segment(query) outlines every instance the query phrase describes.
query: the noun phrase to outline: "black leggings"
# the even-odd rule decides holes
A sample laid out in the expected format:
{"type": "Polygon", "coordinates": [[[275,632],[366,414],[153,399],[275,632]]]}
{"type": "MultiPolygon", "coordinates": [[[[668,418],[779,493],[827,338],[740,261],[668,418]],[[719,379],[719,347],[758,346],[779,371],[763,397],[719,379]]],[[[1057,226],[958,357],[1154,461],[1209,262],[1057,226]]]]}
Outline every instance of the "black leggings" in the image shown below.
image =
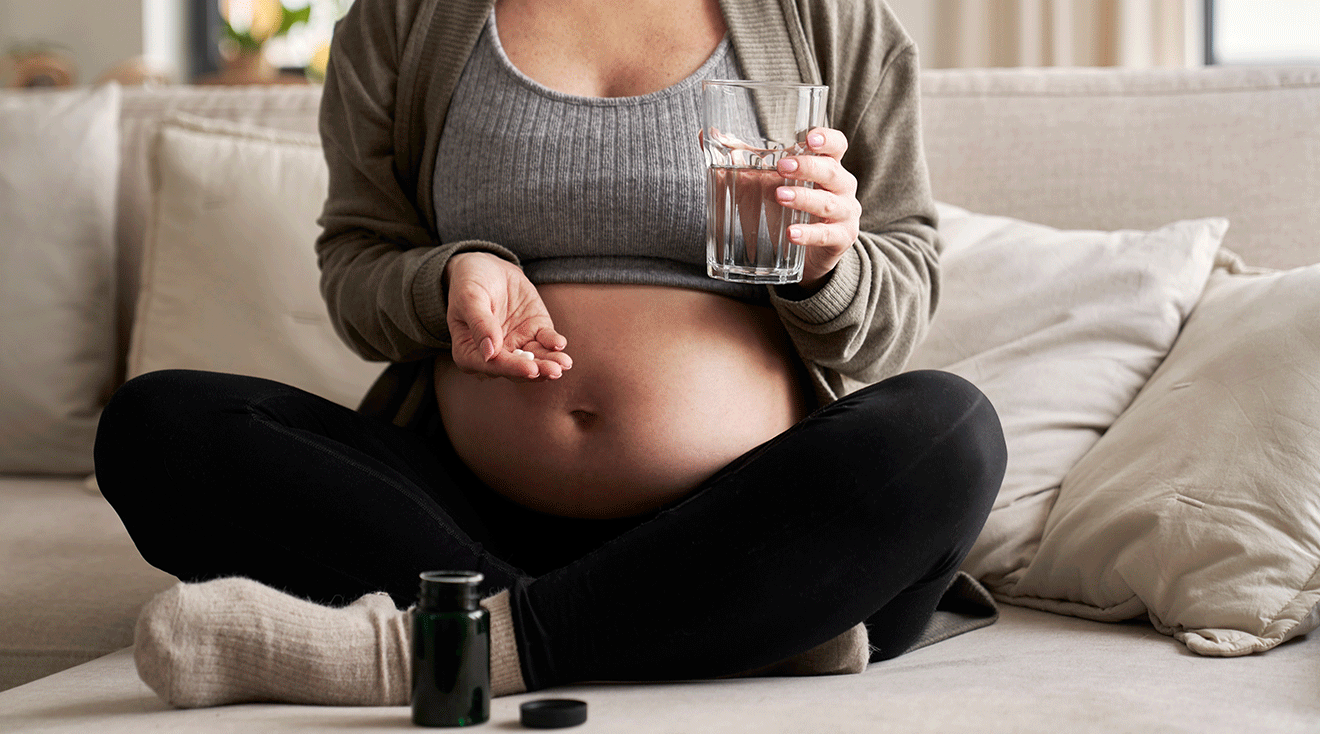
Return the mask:
{"type": "Polygon", "coordinates": [[[187,582],[240,574],[306,598],[334,605],[383,589],[403,608],[415,600],[419,571],[461,567],[485,573],[485,593],[508,587],[524,680],[531,690],[587,680],[670,680],[715,677],[762,667],[809,649],[866,620],[875,660],[897,656],[917,638],[984,523],[1003,477],[1006,449],[997,416],[985,396],[963,379],[943,372],[907,372],[831,403],[777,437],[743,455],[683,499],[650,514],[619,520],[580,520],[543,515],[514,504],[482,485],[453,453],[445,436],[407,431],[283,384],[245,376],[175,370],[144,374],[121,387],[102,414],[95,449],[97,480],[147,561],[187,582]]]}

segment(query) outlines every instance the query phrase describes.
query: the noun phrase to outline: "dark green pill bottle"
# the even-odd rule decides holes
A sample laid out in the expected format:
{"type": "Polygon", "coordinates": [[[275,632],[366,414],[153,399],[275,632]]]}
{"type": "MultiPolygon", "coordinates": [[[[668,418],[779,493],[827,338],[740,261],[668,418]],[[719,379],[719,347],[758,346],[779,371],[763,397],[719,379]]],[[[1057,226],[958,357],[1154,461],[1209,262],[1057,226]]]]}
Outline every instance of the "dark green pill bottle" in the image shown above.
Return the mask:
{"type": "Polygon", "coordinates": [[[478,585],[483,578],[482,574],[468,571],[431,571],[422,573],[419,600],[412,613],[412,689],[411,702],[413,723],[420,726],[451,727],[481,724],[489,720],[490,698],[490,614],[479,605],[478,585]]]}

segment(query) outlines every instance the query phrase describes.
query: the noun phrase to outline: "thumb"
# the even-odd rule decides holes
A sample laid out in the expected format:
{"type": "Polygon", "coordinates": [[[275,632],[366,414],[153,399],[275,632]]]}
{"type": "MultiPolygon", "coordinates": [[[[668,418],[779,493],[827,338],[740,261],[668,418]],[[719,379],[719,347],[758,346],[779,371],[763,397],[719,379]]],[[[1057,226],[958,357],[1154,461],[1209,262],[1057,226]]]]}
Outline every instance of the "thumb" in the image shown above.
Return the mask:
{"type": "Polygon", "coordinates": [[[477,345],[478,350],[483,360],[488,362],[494,358],[499,351],[499,345],[503,344],[504,337],[503,330],[497,319],[487,311],[479,310],[469,322],[473,343],[477,345]]]}
{"type": "Polygon", "coordinates": [[[462,332],[462,341],[472,345],[483,361],[489,362],[499,352],[498,345],[502,344],[504,336],[502,326],[494,313],[494,304],[488,292],[479,288],[452,288],[450,292],[450,305],[448,317],[450,324],[451,332],[462,332]]]}

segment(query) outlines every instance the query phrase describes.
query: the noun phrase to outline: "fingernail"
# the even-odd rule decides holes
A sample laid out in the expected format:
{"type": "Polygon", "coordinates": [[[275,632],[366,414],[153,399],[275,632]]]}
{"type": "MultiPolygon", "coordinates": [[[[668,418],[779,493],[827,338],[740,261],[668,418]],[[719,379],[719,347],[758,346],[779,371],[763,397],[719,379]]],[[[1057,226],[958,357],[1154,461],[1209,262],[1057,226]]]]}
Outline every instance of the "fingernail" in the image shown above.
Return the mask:
{"type": "Polygon", "coordinates": [[[489,336],[481,341],[481,350],[486,361],[489,361],[494,358],[496,351],[493,342],[489,336]]]}
{"type": "Polygon", "coordinates": [[[819,147],[823,145],[825,141],[824,135],[817,133],[808,134],[808,144],[812,147],[819,147]]]}
{"type": "Polygon", "coordinates": [[[795,193],[790,187],[779,187],[776,192],[777,197],[780,202],[791,202],[795,197],[795,193]]]}
{"type": "Polygon", "coordinates": [[[788,234],[791,240],[796,240],[800,239],[802,235],[802,231],[800,227],[796,226],[790,226],[788,230],[788,234]]]}
{"type": "Polygon", "coordinates": [[[779,162],[778,166],[780,171],[786,173],[791,173],[797,171],[799,166],[798,162],[792,158],[785,158],[779,162]]]}

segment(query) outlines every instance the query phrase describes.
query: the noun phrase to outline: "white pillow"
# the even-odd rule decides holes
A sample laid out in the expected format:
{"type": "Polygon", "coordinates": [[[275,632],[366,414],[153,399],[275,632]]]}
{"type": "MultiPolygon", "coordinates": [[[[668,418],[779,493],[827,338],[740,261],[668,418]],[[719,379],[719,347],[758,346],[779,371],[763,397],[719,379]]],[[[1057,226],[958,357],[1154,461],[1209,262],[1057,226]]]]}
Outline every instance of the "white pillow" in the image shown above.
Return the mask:
{"type": "Polygon", "coordinates": [[[114,238],[116,189],[119,171],[119,87],[113,84],[90,90],[0,93],[0,473],[38,473],[85,474],[92,468],[92,446],[101,405],[112,387],[116,365],[114,238]]]}
{"type": "Polygon", "coordinates": [[[1013,591],[1015,603],[1102,620],[1124,619],[1147,612],[1158,630],[1175,636],[1198,654],[1228,656],[1261,651],[1315,628],[1320,620],[1320,356],[1320,264],[1287,272],[1258,275],[1231,275],[1217,271],[1166,360],[1115,425],[1068,474],[1045,529],[1039,552],[1013,591]]]}
{"type": "Polygon", "coordinates": [[[347,406],[354,407],[383,366],[364,361],[349,350],[333,331],[319,289],[319,275],[313,245],[320,230],[316,223],[327,193],[327,170],[317,136],[275,131],[239,124],[178,115],[163,125],[153,147],[154,206],[148,226],[142,281],[129,358],[129,376],[166,368],[191,368],[259,376],[291,384],[347,406]]]}
{"type": "Polygon", "coordinates": [[[978,386],[996,407],[1003,425],[1008,449],[1007,475],[986,525],[962,568],[998,594],[1008,593],[1034,555],[1062,478],[1129,404],[1163,358],[1202,291],[1228,223],[1224,219],[1184,220],[1151,232],[1064,231],[1008,218],[973,214],[959,208],[940,205],[943,284],[940,306],[928,335],[909,363],[909,369],[932,368],[954,372],[978,386]]]}

